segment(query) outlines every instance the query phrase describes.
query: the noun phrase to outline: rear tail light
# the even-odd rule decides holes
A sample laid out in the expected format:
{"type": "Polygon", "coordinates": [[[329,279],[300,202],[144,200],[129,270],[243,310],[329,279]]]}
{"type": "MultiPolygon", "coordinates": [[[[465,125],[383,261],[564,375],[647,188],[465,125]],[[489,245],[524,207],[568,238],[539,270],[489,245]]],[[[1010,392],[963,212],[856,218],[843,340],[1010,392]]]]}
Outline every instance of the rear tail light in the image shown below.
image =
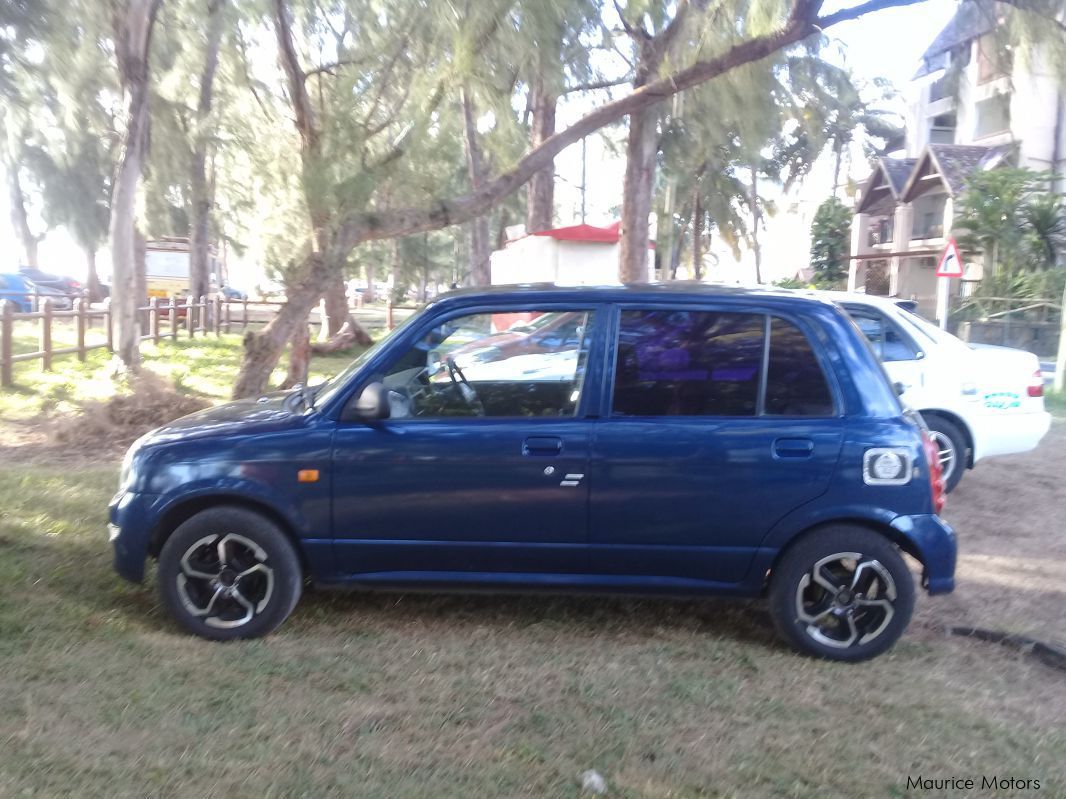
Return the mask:
{"type": "Polygon", "coordinates": [[[938,447],[924,429],[922,433],[923,449],[925,453],[929,472],[933,507],[936,514],[941,512],[945,503],[945,486],[943,478],[943,471],[940,463],[938,447]]]}
{"type": "Polygon", "coordinates": [[[1038,369],[1034,374],[1027,388],[1028,397],[1044,397],[1044,384],[1042,372],[1038,369]]]}

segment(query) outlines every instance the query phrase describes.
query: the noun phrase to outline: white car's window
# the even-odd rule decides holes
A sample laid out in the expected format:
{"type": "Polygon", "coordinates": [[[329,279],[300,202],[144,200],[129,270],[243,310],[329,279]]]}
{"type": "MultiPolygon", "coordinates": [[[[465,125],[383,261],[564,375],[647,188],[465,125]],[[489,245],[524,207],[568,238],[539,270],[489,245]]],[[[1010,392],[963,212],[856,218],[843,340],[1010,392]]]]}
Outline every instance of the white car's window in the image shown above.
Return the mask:
{"type": "Polygon", "coordinates": [[[916,351],[911,342],[902,334],[895,324],[878,311],[874,309],[849,304],[846,309],[870,343],[876,355],[884,362],[890,362],[912,360],[916,359],[916,351]]]}
{"type": "Polygon", "coordinates": [[[562,311],[542,310],[475,314],[454,318],[434,328],[387,367],[382,383],[390,390],[390,418],[428,418],[478,416],[494,417],[573,416],[577,412],[587,359],[589,311],[562,311]]]}

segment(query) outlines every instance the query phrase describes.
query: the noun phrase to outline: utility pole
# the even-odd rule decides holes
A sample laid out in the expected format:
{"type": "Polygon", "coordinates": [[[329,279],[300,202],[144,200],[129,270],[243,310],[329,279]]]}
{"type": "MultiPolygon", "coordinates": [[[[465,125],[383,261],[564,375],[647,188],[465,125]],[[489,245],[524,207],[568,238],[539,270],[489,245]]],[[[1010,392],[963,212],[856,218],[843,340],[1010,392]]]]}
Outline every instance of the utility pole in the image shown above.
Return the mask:
{"type": "Polygon", "coordinates": [[[581,223],[585,225],[586,219],[586,189],[587,191],[586,181],[587,137],[583,137],[581,141],[581,223]]]}

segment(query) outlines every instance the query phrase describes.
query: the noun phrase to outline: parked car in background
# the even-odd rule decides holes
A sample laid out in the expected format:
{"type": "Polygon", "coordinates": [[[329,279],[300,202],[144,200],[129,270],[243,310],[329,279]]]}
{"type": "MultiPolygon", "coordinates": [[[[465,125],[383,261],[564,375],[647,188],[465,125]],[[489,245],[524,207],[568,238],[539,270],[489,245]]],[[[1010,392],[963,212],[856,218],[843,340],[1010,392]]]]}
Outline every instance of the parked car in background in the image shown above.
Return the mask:
{"type": "Polygon", "coordinates": [[[72,278],[44,272],[39,269],[28,267],[20,267],[18,273],[38,287],[52,289],[72,299],[83,296],[86,290],[82,283],[72,278]]]}
{"type": "Polygon", "coordinates": [[[1044,382],[1038,357],[1028,352],[1004,347],[968,344],[910,311],[893,299],[860,294],[826,293],[849,313],[867,338],[892,380],[900,386],[904,403],[921,413],[938,447],[947,491],[956,488],[965,471],[986,457],[1031,451],[1037,446],[1050,427],[1050,415],[1044,409],[1044,382]]]}
{"type": "Polygon", "coordinates": [[[142,580],[149,556],[158,559],[157,580],[163,604],[184,629],[212,640],[257,637],[277,628],[296,606],[304,581],[358,587],[575,590],[768,597],[771,615],[783,639],[803,652],[837,660],[862,661],[888,649],[909,624],[916,586],[902,552],[923,564],[922,586],[932,595],[954,588],[955,534],[938,516],[943,500],[936,451],[917,414],[903,409],[881,366],[845,313],[831,302],[778,293],[680,286],[577,288],[512,287],[454,292],[434,301],[324,385],[229,403],[178,420],[144,436],[127,452],[109,515],[116,570],[127,579],[142,580]],[[536,348],[462,365],[453,352],[498,338],[493,320],[521,313],[575,331],[536,348]]]}
{"type": "Polygon", "coordinates": [[[224,285],[219,289],[224,299],[229,300],[236,300],[234,301],[244,300],[248,298],[246,293],[227,285],[224,285]]]}
{"type": "Polygon", "coordinates": [[[69,310],[73,307],[72,299],[59,290],[46,286],[36,285],[20,273],[0,273],[0,300],[8,300],[14,302],[19,313],[30,313],[35,310],[34,303],[36,299],[48,299],[53,309],[62,311],[69,310]]]}

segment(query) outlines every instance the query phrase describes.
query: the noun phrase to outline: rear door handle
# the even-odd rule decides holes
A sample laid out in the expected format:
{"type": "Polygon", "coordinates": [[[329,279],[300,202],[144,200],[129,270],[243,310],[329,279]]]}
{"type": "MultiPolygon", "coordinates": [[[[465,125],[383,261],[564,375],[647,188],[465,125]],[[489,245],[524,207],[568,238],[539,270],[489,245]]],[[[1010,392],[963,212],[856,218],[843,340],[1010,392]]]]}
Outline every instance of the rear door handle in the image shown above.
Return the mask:
{"type": "Polygon", "coordinates": [[[806,459],[812,456],[814,448],[814,443],[811,439],[803,438],[781,438],[775,440],[773,446],[773,452],[775,456],[779,458],[796,459],[806,459]]]}
{"type": "Polygon", "coordinates": [[[549,436],[527,437],[523,443],[522,454],[528,456],[557,456],[563,451],[563,442],[561,438],[549,436]]]}
{"type": "Polygon", "coordinates": [[[522,455],[533,456],[555,456],[561,454],[563,447],[563,443],[561,438],[550,436],[536,436],[534,437],[528,437],[523,443],[522,455]]]}

